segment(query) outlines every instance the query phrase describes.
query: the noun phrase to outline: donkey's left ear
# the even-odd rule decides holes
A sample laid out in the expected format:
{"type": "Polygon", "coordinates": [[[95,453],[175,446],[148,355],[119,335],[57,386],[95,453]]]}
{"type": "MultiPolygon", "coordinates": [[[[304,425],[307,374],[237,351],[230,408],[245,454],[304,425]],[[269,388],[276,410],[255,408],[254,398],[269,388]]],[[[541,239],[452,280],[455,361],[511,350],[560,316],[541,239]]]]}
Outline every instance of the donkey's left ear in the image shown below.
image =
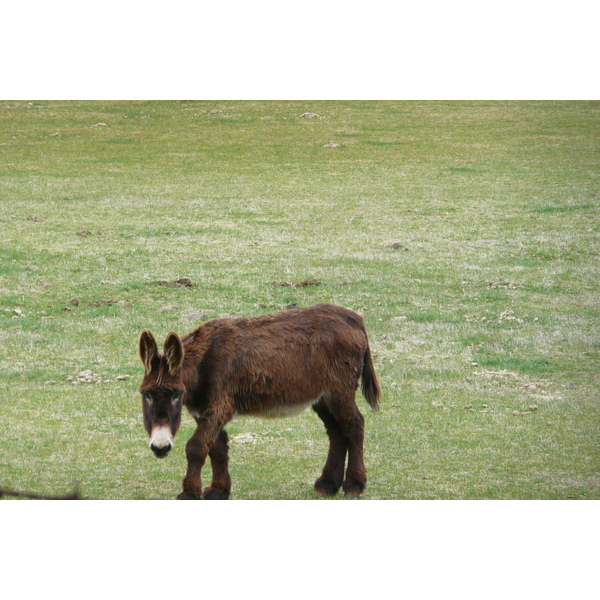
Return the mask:
{"type": "Polygon", "coordinates": [[[184,357],[184,351],[182,342],[178,335],[171,331],[167,336],[165,341],[163,354],[167,362],[170,374],[175,375],[182,365],[184,357]]]}

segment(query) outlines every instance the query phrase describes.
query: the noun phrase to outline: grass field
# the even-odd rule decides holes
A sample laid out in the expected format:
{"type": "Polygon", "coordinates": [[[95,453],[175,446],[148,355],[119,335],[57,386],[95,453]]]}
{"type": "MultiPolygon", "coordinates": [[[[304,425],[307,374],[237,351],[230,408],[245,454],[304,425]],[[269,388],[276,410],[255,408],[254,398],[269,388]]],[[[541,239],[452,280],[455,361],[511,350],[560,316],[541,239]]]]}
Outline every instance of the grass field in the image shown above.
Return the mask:
{"type": "MultiPolygon", "coordinates": [[[[599,276],[600,102],[0,102],[0,487],[59,496],[78,486],[83,497],[95,499],[174,499],[185,470],[184,446],[194,423],[186,414],[170,457],[158,462],[148,449],[137,389],[142,372],[136,346],[141,330],[149,327],[161,340],[172,329],[183,335],[210,317],[257,315],[324,300],[363,313],[383,394],[379,413],[372,413],[363,399],[357,400],[366,419],[365,459],[369,480],[365,499],[600,499],[600,280],[599,276]]],[[[321,422],[311,411],[287,420],[237,419],[229,425],[234,499],[308,499],[326,458],[327,442],[321,422]]]]}

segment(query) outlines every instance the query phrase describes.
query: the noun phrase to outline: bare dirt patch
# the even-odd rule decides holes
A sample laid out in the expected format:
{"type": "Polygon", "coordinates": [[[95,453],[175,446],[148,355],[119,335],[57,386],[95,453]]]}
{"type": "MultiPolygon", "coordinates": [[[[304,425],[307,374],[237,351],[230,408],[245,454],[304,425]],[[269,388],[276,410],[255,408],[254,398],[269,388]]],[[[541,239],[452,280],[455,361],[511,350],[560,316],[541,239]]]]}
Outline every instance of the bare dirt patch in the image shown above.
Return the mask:
{"type": "Polygon", "coordinates": [[[169,287],[196,287],[188,278],[181,278],[175,281],[171,281],[161,280],[152,282],[152,285],[162,286],[169,287]]]}
{"type": "Polygon", "coordinates": [[[496,282],[490,281],[486,281],[486,286],[491,289],[503,288],[512,289],[516,289],[516,285],[510,282],[506,281],[496,282]]]}
{"type": "Polygon", "coordinates": [[[290,287],[294,289],[301,287],[318,286],[323,285],[321,281],[314,279],[310,280],[304,280],[295,282],[291,282],[281,281],[280,282],[274,281],[272,286],[279,287],[290,287]]]}
{"type": "Polygon", "coordinates": [[[95,307],[106,306],[116,305],[129,307],[133,306],[133,303],[126,301],[122,301],[111,299],[102,300],[94,301],[90,302],[90,305],[95,307]]]}

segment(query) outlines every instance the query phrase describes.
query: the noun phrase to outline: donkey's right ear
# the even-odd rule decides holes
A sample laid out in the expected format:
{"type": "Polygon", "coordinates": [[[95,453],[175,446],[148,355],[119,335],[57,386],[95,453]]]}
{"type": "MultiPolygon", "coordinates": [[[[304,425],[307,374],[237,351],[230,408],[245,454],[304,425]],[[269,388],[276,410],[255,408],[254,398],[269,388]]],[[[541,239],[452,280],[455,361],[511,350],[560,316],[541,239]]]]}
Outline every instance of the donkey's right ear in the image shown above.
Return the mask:
{"type": "Polygon", "coordinates": [[[156,341],[150,330],[144,330],[140,336],[139,347],[139,351],[140,357],[145,368],[145,375],[149,374],[154,370],[158,368],[160,363],[160,358],[156,341]]]}

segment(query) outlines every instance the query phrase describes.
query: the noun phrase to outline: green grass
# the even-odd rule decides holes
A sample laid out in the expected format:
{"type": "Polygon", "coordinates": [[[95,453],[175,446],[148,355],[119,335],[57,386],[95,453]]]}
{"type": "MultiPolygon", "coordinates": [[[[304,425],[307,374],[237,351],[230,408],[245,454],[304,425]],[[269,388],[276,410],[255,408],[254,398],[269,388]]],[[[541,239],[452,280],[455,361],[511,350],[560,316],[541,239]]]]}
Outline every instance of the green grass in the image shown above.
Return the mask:
{"type": "MultiPolygon", "coordinates": [[[[161,338],[171,329],[183,334],[207,319],[219,316],[252,316],[325,300],[363,313],[383,393],[379,414],[358,399],[366,418],[365,453],[369,479],[366,499],[600,498],[599,405],[599,170],[600,104],[590,102],[0,102],[0,381],[0,487],[51,495],[69,492],[77,482],[85,498],[173,498],[185,470],[184,444],[194,427],[186,415],[172,455],[164,461],[154,460],[147,447],[137,390],[141,374],[136,342],[145,327],[161,338]],[[75,385],[68,379],[89,368],[98,380],[75,385]],[[159,286],[156,281],[174,281],[187,276],[195,287],[159,286]],[[289,287],[276,284],[318,279],[320,285],[289,287]],[[321,119],[298,118],[304,112],[317,112],[321,119]]],[[[328,444],[320,421],[311,411],[289,420],[240,419],[230,423],[233,498],[309,499],[325,459],[328,444]]]]}

